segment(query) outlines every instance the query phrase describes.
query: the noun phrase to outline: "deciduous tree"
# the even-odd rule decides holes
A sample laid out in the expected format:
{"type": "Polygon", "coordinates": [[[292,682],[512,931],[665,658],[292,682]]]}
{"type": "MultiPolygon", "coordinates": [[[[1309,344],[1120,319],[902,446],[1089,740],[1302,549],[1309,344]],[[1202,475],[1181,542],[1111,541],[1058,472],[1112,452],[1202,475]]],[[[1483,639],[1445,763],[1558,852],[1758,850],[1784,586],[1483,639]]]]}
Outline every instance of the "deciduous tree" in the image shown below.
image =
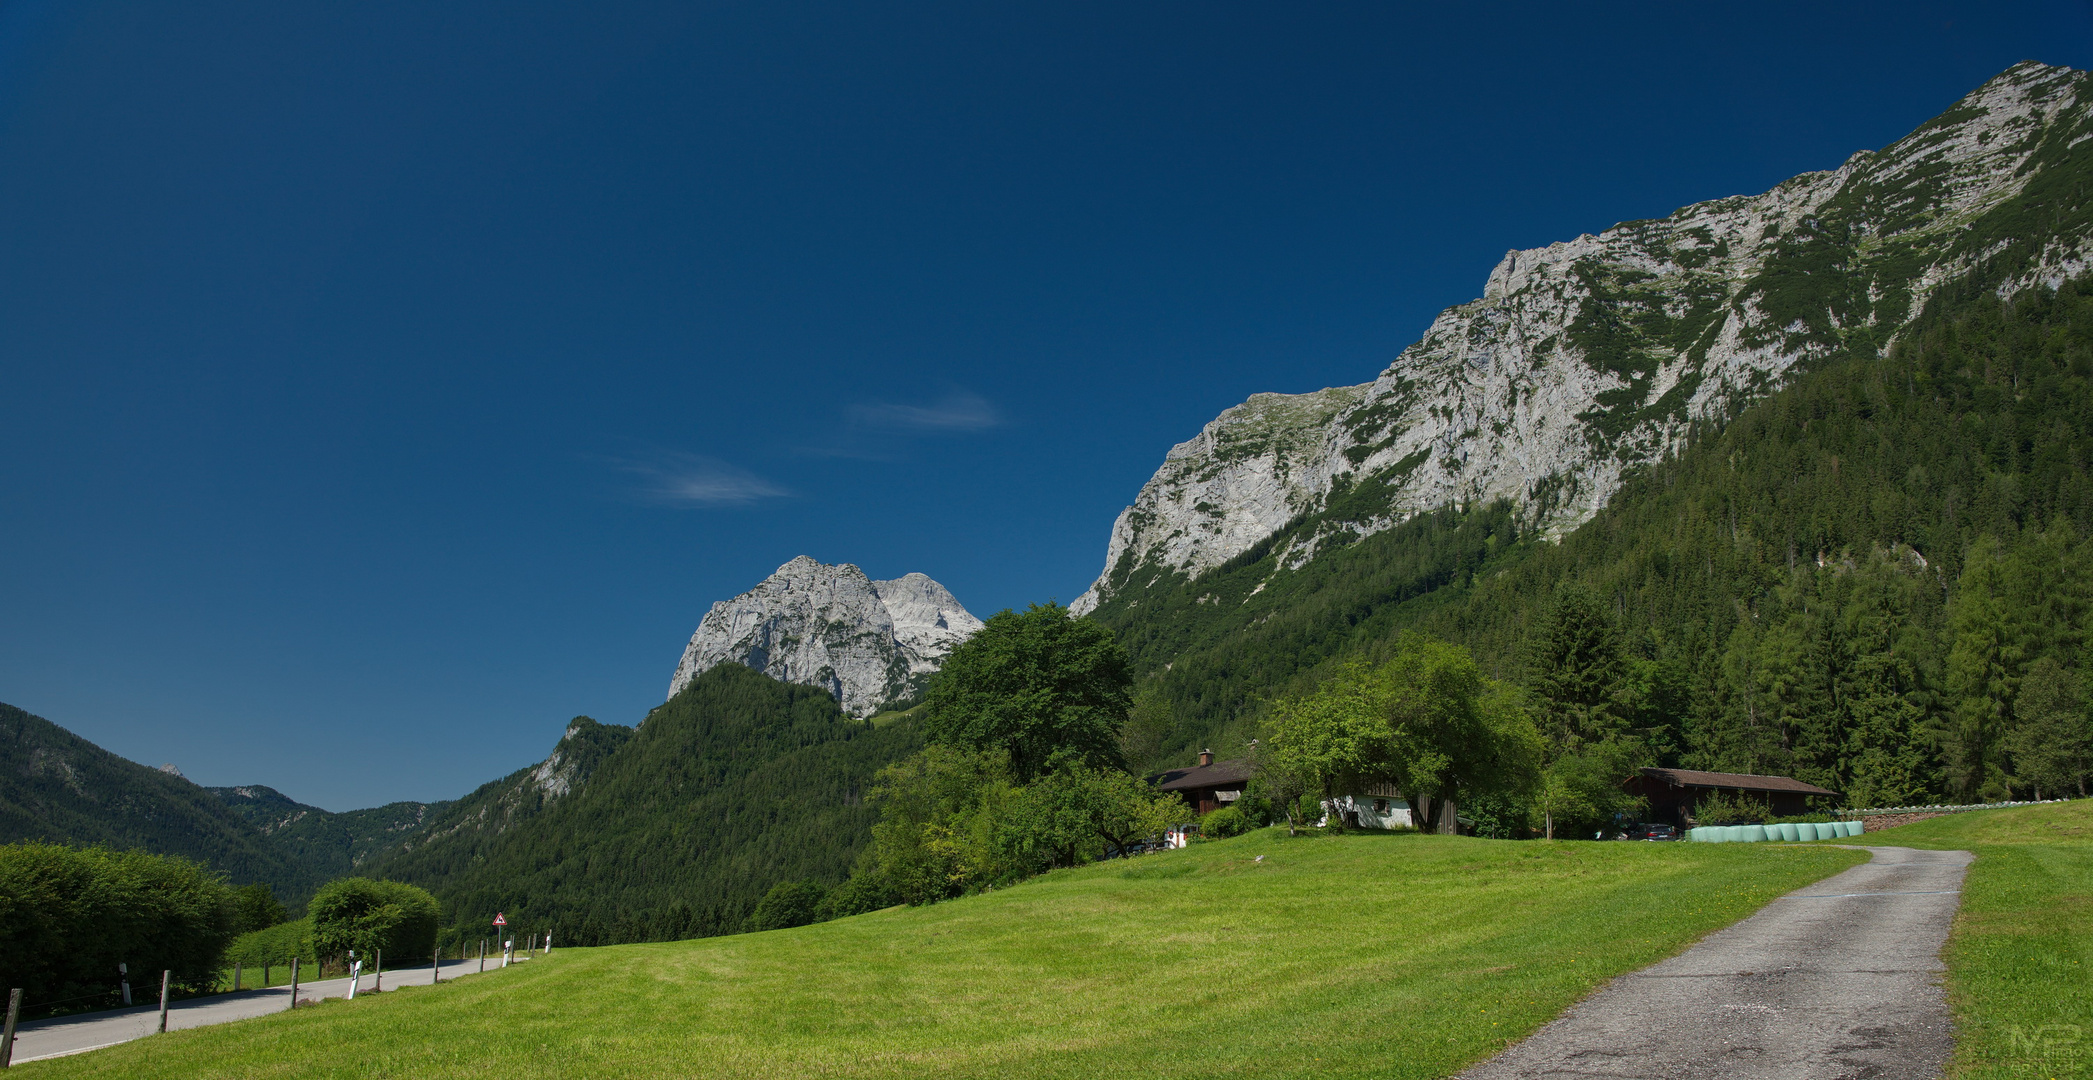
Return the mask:
{"type": "Polygon", "coordinates": [[[1108,630],[1095,620],[1070,618],[1065,608],[1052,604],[1031,606],[1021,614],[1007,609],[988,619],[982,630],[955,648],[931,683],[927,696],[926,733],[931,742],[1006,753],[1017,781],[1027,781],[1047,770],[1058,755],[1072,753],[1089,766],[1123,766],[1119,737],[1132,705],[1130,672],[1125,654],[1108,630]]]}

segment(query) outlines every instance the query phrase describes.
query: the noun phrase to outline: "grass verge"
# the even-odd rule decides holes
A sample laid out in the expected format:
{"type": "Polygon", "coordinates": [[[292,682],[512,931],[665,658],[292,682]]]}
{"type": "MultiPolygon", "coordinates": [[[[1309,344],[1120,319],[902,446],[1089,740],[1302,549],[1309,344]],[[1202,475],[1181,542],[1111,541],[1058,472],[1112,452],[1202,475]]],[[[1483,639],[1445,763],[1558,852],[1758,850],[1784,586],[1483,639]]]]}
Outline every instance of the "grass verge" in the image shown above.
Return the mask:
{"type": "Polygon", "coordinates": [[[1866,835],[1865,842],[1923,848],[1972,850],[1978,856],[1966,880],[1962,905],[1946,950],[1950,996],[1958,1035],[1952,1075],[1973,1080],[2093,1078],[2093,799],[2058,804],[1955,814],[1866,835]]]}
{"type": "Polygon", "coordinates": [[[722,1076],[743,1080],[774,1077],[1442,1077],[1498,1050],[1556,1015],[1604,980],[1672,954],[1785,892],[1866,859],[1849,849],[1766,845],[1520,843],[1408,834],[1289,840],[1280,829],[1237,839],[1051,874],[1013,889],[925,908],[896,909],[800,929],[676,943],[568,950],[509,971],[234,1024],[162,1035],[87,1055],[30,1064],[34,1077],[543,1077],[722,1076]]]}

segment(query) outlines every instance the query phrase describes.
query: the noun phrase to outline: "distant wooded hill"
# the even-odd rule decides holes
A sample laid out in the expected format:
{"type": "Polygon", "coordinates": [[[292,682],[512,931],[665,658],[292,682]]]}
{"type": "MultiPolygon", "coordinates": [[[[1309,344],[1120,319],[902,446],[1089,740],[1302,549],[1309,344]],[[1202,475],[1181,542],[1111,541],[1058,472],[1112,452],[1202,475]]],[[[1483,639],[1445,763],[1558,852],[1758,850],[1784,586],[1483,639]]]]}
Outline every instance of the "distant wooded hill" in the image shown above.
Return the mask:
{"type": "Polygon", "coordinates": [[[140,849],[194,859],[224,873],[235,884],[267,882],[281,894],[301,898],[324,880],[324,873],[284,847],[210,791],[180,777],[121,758],[44,719],[13,706],[0,704],[0,842],[35,840],[140,849]]]}
{"type": "Polygon", "coordinates": [[[456,802],[402,803],[340,814],[306,806],[264,786],[204,788],[177,776],[125,760],[21,709],[0,705],[0,843],[31,839],[141,849],[195,859],[241,883],[265,882],[295,905],[328,879],[355,874],[414,882],[439,893],[454,935],[468,936],[501,910],[514,925],[552,931],[571,944],[670,939],[736,931],[771,885],[792,879],[838,883],[848,875],[877,815],[864,801],[875,771],[921,747],[920,726],[911,718],[879,725],[852,719],[821,689],[785,684],[731,662],[707,671],[635,729],[577,717],[546,761],[488,784],[456,802]]]}
{"type": "Polygon", "coordinates": [[[498,910],[519,928],[550,931],[575,944],[672,939],[737,931],[766,891],[777,882],[810,879],[832,884],[844,880],[867,840],[877,813],[864,802],[875,772],[921,746],[921,731],[914,719],[878,726],[848,717],[824,690],[781,682],[728,662],[707,670],[671,700],[651,711],[637,730],[579,719],[544,764],[484,786],[433,816],[422,830],[371,862],[364,871],[424,885],[443,898],[454,929],[479,934],[498,910]]]}
{"type": "MultiPolygon", "coordinates": [[[[259,785],[205,788],[232,811],[263,834],[274,848],[295,864],[309,872],[315,885],[353,872],[373,856],[419,833],[428,821],[453,804],[447,800],[433,803],[401,801],[374,808],[335,812],[296,802],[275,789],[259,785]]],[[[294,898],[303,900],[303,891],[294,898]]]]}

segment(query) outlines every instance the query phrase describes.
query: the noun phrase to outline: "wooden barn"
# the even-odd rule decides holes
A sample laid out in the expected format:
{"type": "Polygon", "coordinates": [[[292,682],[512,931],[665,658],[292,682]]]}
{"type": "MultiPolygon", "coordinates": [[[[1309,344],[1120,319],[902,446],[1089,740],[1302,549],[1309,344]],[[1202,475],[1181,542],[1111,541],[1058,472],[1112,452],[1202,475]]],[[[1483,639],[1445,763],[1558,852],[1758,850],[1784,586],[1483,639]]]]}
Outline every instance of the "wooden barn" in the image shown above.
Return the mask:
{"type": "Polygon", "coordinates": [[[1715,793],[1746,797],[1769,806],[1774,816],[1794,816],[1825,808],[1839,796],[1836,792],[1788,777],[1711,772],[1679,769],[1644,768],[1626,782],[1627,791],[1648,799],[1647,821],[1673,824],[1683,828],[1695,823],[1695,807],[1701,799],[1715,793]],[[1810,806],[1812,798],[1822,800],[1818,806],[1810,806]]]}

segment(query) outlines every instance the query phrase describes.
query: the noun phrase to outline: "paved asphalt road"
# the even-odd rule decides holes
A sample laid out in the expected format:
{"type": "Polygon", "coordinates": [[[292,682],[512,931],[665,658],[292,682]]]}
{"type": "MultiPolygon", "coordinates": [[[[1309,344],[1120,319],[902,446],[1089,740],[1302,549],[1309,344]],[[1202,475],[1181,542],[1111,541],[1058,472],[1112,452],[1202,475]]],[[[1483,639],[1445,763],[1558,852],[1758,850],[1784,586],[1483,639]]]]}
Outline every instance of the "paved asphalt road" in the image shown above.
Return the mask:
{"type": "MultiPolygon", "coordinates": [[[[98,1049],[154,1034],[158,1024],[157,1004],[23,1023],[18,1026],[12,1062],[19,1063],[98,1049]]],[[[289,1000],[288,985],[186,1000],[170,1004],[168,1022],[170,1031],[250,1018],[285,1010],[289,1000]]],[[[350,982],[346,977],[299,984],[300,1002],[347,996],[350,982]]],[[[383,980],[385,988],[431,983],[429,967],[384,971],[383,980]]],[[[443,963],[443,977],[446,981],[478,972],[478,959],[443,963]]],[[[378,979],[368,974],[360,978],[358,994],[370,993],[378,979]]],[[[498,957],[489,957],[488,971],[498,970],[498,957]]]]}
{"type": "Polygon", "coordinates": [[[1954,1044],[1941,979],[1940,951],[1957,908],[1971,853],[1869,846],[1873,861],[1787,895],[1672,959],[1616,979],[1523,1042],[1461,1075],[1466,1080],[1577,1077],[1754,1080],[1832,1080],[1862,1078],[1925,1080],[1940,1076],[1954,1044]]]}

